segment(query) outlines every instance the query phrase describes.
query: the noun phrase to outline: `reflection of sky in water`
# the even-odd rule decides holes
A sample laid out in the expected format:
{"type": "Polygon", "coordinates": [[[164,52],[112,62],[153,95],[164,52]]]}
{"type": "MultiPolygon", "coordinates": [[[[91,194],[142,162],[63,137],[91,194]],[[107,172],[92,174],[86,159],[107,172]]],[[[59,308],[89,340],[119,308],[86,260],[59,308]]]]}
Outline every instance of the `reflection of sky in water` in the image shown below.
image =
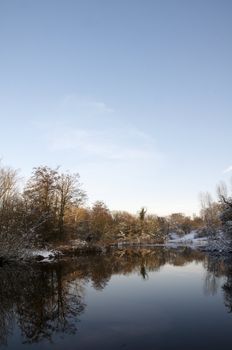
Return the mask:
{"type": "MultiPolygon", "coordinates": [[[[22,349],[26,348],[33,349],[87,349],[178,349],[224,349],[231,343],[231,334],[232,318],[225,306],[224,293],[222,287],[228,278],[218,264],[207,262],[203,258],[191,261],[187,258],[185,263],[182,256],[182,265],[173,265],[169,262],[162,264],[154,269],[154,262],[149,263],[149,258],[137,259],[133,266],[133,257],[131,261],[131,268],[132,272],[128,272],[128,265],[126,270],[118,268],[110,275],[104,274],[104,288],[94,288],[93,285],[101,285],[101,276],[97,258],[91,268],[91,262],[80,280],[76,277],[81,274],[68,274],[64,276],[70,282],[69,289],[74,294],[79,295],[84,306],[84,311],[79,314],[71,316],[77,321],[77,331],[73,334],[62,334],[54,332],[53,337],[54,344],[49,343],[46,339],[36,344],[21,346],[20,332],[19,328],[15,327],[13,336],[9,338],[9,349],[22,349]],[[141,266],[145,271],[145,275],[141,275],[141,266]],[[92,281],[93,275],[96,280],[92,281]]],[[[99,266],[104,266],[110,269],[114,263],[114,259],[105,261],[103,257],[99,257],[99,266]]],[[[76,299],[67,299],[69,303],[75,303],[76,299]]],[[[124,262],[128,264],[126,257],[124,262]]],[[[78,268],[78,262],[74,270],[78,268]]]]}
{"type": "MultiPolygon", "coordinates": [[[[198,340],[203,334],[204,329],[204,337],[215,338],[213,334],[208,334],[207,330],[211,332],[218,332],[219,319],[225,324],[225,332],[230,332],[229,328],[232,324],[231,318],[225,317],[225,311],[222,294],[220,288],[224,279],[219,277],[218,282],[219,293],[207,299],[204,289],[205,271],[201,263],[191,263],[185,266],[176,266],[166,265],[156,272],[148,272],[149,278],[145,281],[136,273],[129,276],[118,275],[112,277],[109,284],[103,291],[96,293],[92,288],[88,288],[88,308],[82,320],[87,322],[91,330],[87,341],[90,347],[99,342],[103,345],[103,337],[105,346],[113,347],[114,342],[120,346],[119,338],[126,339],[124,344],[130,344],[131,348],[142,349],[143,343],[150,347],[154,344],[160,345],[166,343],[167,347],[176,343],[181,347],[180,339],[189,338],[190,344],[194,335],[198,340]],[[98,330],[104,328],[104,336],[98,330]],[[167,337],[171,336],[173,343],[167,337]]],[[[196,345],[201,343],[193,341],[196,345]]]]}

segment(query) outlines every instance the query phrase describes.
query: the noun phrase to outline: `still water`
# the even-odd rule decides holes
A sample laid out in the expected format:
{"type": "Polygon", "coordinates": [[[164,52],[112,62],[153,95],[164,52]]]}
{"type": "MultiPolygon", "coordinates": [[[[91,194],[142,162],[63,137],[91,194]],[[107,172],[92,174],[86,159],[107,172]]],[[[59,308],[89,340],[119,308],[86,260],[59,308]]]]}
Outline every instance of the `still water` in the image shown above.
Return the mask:
{"type": "Polygon", "coordinates": [[[232,265],[222,259],[208,258],[202,253],[183,248],[176,250],[161,248],[154,249],[124,250],[116,250],[109,254],[65,259],[57,263],[48,265],[41,263],[34,265],[12,265],[0,267],[0,348],[5,349],[78,349],[82,350],[95,349],[202,349],[227,349],[232,342],[232,265]]]}

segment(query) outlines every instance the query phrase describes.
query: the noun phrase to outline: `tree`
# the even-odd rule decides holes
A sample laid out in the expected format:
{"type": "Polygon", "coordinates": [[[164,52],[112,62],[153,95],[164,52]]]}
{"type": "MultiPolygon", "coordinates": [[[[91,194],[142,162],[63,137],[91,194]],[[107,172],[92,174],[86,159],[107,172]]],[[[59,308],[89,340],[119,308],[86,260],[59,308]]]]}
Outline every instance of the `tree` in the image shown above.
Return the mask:
{"type": "Polygon", "coordinates": [[[81,189],[79,181],[79,174],[60,173],[58,168],[52,169],[46,166],[41,166],[34,169],[32,176],[29,180],[24,191],[24,197],[28,213],[31,217],[32,221],[37,222],[44,222],[40,227],[40,233],[42,241],[48,241],[55,238],[58,239],[63,239],[64,229],[64,224],[66,212],[72,208],[70,207],[78,207],[80,203],[82,203],[85,197],[85,193],[81,189]]]}
{"type": "Polygon", "coordinates": [[[147,210],[146,208],[142,207],[139,213],[139,217],[142,222],[145,220],[145,217],[147,210]]]}
{"type": "Polygon", "coordinates": [[[115,211],[112,213],[113,223],[113,227],[111,231],[112,233],[112,238],[120,239],[122,240],[130,238],[135,234],[136,230],[137,222],[137,218],[133,215],[125,211],[115,211]]]}
{"type": "Polygon", "coordinates": [[[58,169],[52,169],[46,166],[41,166],[34,169],[32,175],[25,187],[23,196],[27,207],[27,211],[29,216],[33,222],[40,222],[44,223],[40,226],[39,234],[42,241],[47,241],[51,238],[51,234],[55,227],[56,218],[58,210],[57,183],[59,176],[58,169]]]}
{"type": "Polygon", "coordinates": [[[90,220],[91,214],[89,208],[81,207],[83,206],[74,207],[72,206],[68,211],[67,216],[69,232],[71,237],[75,239],[78,238],[85,240],[89,237],[90,237],[90,220]]]}
{"type": "Polygon", "coordinates": [[[11,168],[1,166],[0,169],[0,239],[1,243],[0,248],[0,260],[4,261],[11,258],[22,257],[26,252],[28,245],[34,245],[32,226],[28,226],[26,208],[23,199],[18,189],[18,172],[11,168]]]}
{"type": "Polygon", "coordinates": [[[104,202],[100,201],[96,201],[93,206],[91,212],[91,222],[90,227],[91,231],[93,234],[95,239],[99,240],[100,238],[104,238],[109,231],[109,229],[113,222],[111,214],[104,202]]]}
{"type": "Polygon", "coordinates": [[[64,219],[66,211],[72,207],[79,207],[80,204],[82,204],[86,196],[84,192],[80,187],[79,178],[79,173],[73,174],[63,173],[58,176],[56,188],[57,192],[58,204],[57,202],[58,208],[58,226],[61,235],[64,231],[64,219]]]}
{"type": "Polygon", "coordinates": [[[220,219],[223,226],[224,231],[227,233],[229,233],[230,237],[232,234],[232,197],[228,197],[228,193],[226,184],[222,182],[217,186],[217,191],[220,204],[221,204],[221,208],[220,219]]]}
{"type": "Polygon", "coordinates": [[[182,213],[174,213],[169,216],[169,218],[170,230],[174,232],[182,234],[186,234],[190,232],[191,230],[191,221],[190,217],[186,216],[182,213]]]}
{"type": "Polygon", "coordinates": [[[200,194],[201,208],[202,206],[201,212],[201,216],[203,220],[206,230],[207,234],[213,236],[211,235],[215,235],[217,231],[220,226],[220,215],[221,207],[219,203],[213,201],[211,195],[207,192],[200,194]]]}
{"type": "Polygon", "coordinates": [[[17,198],[18,200],[17,177],[17,171],[13,169],[5,167],[0,167],[0,232],[9,232],[10,229],[15,218],[14,218],[12,214],[15,210],[15,203],[17,198]]]}

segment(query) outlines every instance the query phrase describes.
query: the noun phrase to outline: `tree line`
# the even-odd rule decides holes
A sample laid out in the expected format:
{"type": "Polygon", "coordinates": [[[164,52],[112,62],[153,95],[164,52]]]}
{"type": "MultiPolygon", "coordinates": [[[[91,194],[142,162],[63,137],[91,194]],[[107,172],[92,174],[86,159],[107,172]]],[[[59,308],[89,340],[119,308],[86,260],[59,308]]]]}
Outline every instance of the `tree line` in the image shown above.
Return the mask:
{"type": "Polygon", "coordinates": [[[225,182],[220,182],[216,187],[216,192],[217,198],[213,199],[212,195],[208,192],[202,193],[200,194],[201,208],[201,216],[204,223],[203,233],[213,237],[217,236],[218,233],[223,233],[229,240],[232,236],[232,178],[231,181],[231,191],[229,191],[228,187],[225,182]]]}
{"type": "Polygon", "coordinates": [[[157,243],[163,243],[170,232],[175,232],[179,234],[188,234],[192,229],[212,234],[222,227],[227,231],[231,231],[232,215],[232,199],[227,194],[225,184],[218,186],[218,202],[213,202],[209,193],[203,194],[201,200],[202,206],[201,215],[190,217],[180,213],[176,213],[163,217],[152,214],[148,214],[146,208],[141,208],[137,215],[133,215],[125,211],[110,211],[104,202],[100,201],[95,202],[90,208],[86,203],[87,196],[80,183],[80,177],[78,173],[62,172],[59,167],[53,169],[47,166],[41,166],[34,168],[28,181],[22,187],[18,172],[12,168],[0,165],[0,256],[7,255],[14,255],[19,251],[36,246],[41,247],[59,242],[70,242],[70,240],[78,239],[90,242],[104,241],[110,243],[124,241],[134,242],[150,240],[157,243]]]}

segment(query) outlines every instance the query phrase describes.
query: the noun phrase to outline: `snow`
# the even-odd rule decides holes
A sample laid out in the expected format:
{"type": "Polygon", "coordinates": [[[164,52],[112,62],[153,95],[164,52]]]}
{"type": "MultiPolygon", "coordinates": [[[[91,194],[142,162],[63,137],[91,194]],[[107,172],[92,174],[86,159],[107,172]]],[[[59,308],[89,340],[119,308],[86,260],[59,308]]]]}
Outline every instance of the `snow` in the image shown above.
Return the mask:
{"type": "Polygon", "coordinates": [[[228,254],[226,253],[232,253],[232,242],[231,237],[230,237],[221,231],[219,231],[216,236],[212,239],[209,240],[209,245],[208,250],[212,252],[216,252],[228,254]]]}
{"type": "Polygon", "coordinates": [[[166,245],[171,246],[178,246],[182,245],[186,246],[195,247],[204,246],[208,244],[208,240],[207,237],[197,237],[196,231],[191,231],[190,233],[185,235],[181,236],[175,233],[171,233],[169,236],[170,238],[166,243],[166,245]]]}
{"type": "Polygon", "coordinates": [[[34,250],[30,252],[29,251],[29,255],[33,256],[34,257],[42,257],[41,261],[46,262],[46,261],[50,261],[51,259],[55,258],[55,253],[57,253],[53,250],[50,250],[43,249],[39,250],[34,250]]]}
{"type": "Polygon", "coordinates": [[[51,255],[53,255],[55,254],[51,251],[45,250],[36,250],[32,252],[33,257],[34,256],[38,256],[39,255],[45,257],[43,258],[47,258],[51,255]]]}

